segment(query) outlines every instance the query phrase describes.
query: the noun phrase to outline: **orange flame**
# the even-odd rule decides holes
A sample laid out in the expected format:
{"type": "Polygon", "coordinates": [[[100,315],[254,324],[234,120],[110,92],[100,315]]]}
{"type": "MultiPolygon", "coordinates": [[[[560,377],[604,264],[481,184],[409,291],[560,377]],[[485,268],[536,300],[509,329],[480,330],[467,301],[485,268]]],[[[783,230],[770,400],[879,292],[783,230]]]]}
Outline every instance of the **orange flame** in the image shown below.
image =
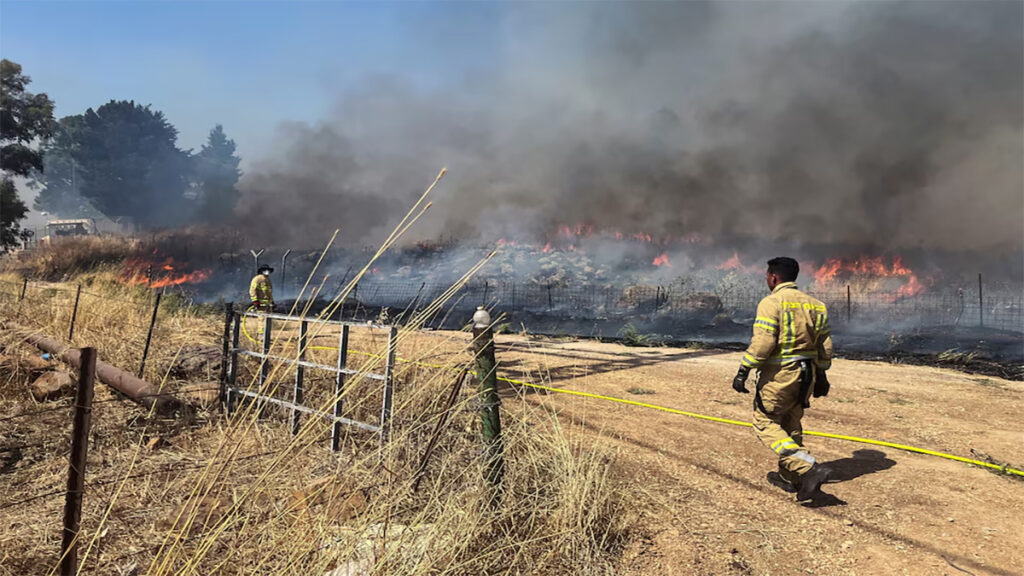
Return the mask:
{"type": "Polygon", "coordinates": [[[856,277],[880,279],[887,278],[903,278],[907,282],[897,289],[897,295],[903,297],[916,295],[924,292],[927,288],[926,283],[931,283],[929,278],[923,283],[914,271],[904,265],[900,256],[893,257],[891,265],[887,265],[882,257],[862,256],[853,260],[846,260],[839,258],[829,258],[813,273],[817,284],[826,284],[856,277]]]}
{"type": "Polygon", "coordinates": [[[124,262],[122,272],[120,277],[121,281],[130,284],[147,284],[152,288],[161,288],[178,285],[199,283],[209,278],[213,272],[205,269],[187,272],[177,270],[178,265],[172,258],[168,257],[161,261],[149,261],[141,259],[129,259],[124,262]]]}
{"type": "Polygon", "coordinates": [[[668,257],[667,253],[663,253],[655,258],[652,263],[655,266],[659,266],[671,267],[668,257]]]}

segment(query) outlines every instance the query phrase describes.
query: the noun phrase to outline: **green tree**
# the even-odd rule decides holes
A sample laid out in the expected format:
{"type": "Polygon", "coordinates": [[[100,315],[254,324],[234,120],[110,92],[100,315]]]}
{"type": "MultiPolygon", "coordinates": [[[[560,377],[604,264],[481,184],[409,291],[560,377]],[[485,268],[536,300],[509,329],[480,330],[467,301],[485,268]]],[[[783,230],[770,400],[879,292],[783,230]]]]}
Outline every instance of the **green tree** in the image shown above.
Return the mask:
{"type": "Polygon", "coordinates": [[[59,120],[52,136],[42,147],[43,157],[43,170],[34,174],[30,186],[39,190],[33,204],[34,210],[45,211],[65,217],[95,217],[99,214],[79,192],[81,178],[72,154],[76,142],[75,135],[81,128],[83,116],[70,116],[59,120]]]}
{"type": "Polygon", "coordinates": [[[28,237],[28,232],[21,229],[20,222],[25,216],[28,210],[25,204],[19,198],[13,181],[7,177],[3,177],[0,181],[0,252],[5,252],[19,245],[28,237]]]}
{"type": "Polygon", "coordinates": [[[68,121],[74,123],[70,153],[76,168],[76,183],[79,193],[99,211],[111,218],[130,217],[137,226],[149,227],[179,224],[187,218],[190,206],[184,195],[190,175],[190,155],[176,146],[177,131],[165,118],[163,113],[130,101],[112,101],[95,110],[90,108],[84,114],[68,121]]]}
{"type": "Polygon", "coordinates": [[[200,217],[207,222],[220,223],[232,219],[239,194],[236,187],[241,174],[239,169],[240,158],[235,155],[236,143],[226,136],[222,126],[218,124],[209,133],[208,141],[194,157],[195,167],[195,176],[200,189],[201,204],[199,210],[200,217]]]}
{"type": "Polygon", "coordinates": [[[18,64],[4,58],[0,62],[0,170],[4,174],[0,180],[0,252],[4,252],[16,246],[28,236],[19,226],[28,209],[18,196],[12,175],[25,176],[42,169],[42,153],[31,144],[49,136],[53,123],[53,103],[46,94],[31,94],[24,89],[32,82],[30,78],[22,73],[22,67],[18,64]]]}

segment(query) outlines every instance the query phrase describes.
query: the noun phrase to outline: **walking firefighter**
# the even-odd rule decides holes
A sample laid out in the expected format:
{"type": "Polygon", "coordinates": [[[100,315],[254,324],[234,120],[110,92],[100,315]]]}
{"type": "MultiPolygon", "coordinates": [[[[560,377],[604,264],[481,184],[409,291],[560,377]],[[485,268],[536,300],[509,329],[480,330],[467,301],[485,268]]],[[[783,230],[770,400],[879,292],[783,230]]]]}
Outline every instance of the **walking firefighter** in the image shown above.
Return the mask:
{"type": "Polygon", "coordinates": [[[251,307],[260,312],[273,312],[274,301],[273,300],[273,291],[270,276],[274,269],[267,265],[260,265],[256,274],[252,279],[250,283],[249,292],[251,303],[251,307]]]}
{"type": "Polygon", "coordinates": [[[739,370],[733,381],[733,388],[739,393],[749,393],[745,384],[751,369],[757,370],[752,424],[758,439],[778,455],[778,472],[769,472],[767,480],[788,492],[795,492],[797,501],[810,500],[829,477],[830,469],[818,463],[803,444],[801,420],[805,409],[810,406],[808,399],[827,396],[830,386],[825,373],[830,367],[833,350],[826,308],[823,303],[801,292],[795,283],[799,272],[798,261],[787,257],[779,257],[768,261],[766,280],[771,293],[758,304],[751,343],[743,357],[739,370]]]}

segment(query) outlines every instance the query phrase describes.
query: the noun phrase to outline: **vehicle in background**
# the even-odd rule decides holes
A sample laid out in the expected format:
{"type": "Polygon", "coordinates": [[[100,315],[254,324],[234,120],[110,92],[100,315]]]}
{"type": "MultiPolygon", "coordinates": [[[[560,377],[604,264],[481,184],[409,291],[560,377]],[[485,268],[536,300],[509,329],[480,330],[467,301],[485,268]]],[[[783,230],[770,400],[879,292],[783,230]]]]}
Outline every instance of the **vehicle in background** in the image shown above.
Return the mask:
{"type": "Polygon", "coordinates": [[[60,238],[76,236],[94,236],[99,234],[94,220],[90,218],[84,218],[82,219],[65,219],[49,221],[46,225],[45,230],[45,234],[39,241],[45,243],[60,238]]]}

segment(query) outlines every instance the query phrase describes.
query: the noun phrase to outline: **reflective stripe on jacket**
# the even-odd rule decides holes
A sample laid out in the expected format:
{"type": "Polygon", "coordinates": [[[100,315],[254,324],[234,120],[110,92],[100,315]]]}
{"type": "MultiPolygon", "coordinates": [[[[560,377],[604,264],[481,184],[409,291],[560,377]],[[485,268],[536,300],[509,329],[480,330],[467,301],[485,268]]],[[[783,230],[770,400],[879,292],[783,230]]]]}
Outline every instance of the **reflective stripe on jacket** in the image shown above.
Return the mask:
{"type": "Polygon", "coordinates": [[[787,364],[806,359],[813,360],[818,369],[826,370],[830,367],[833,349],[826,307],[822,302],[801,292],[793,282],[778,284],[769,296],[762,299],[758,305],[751,342],[741,362],[744,367],[755,369],[765,364],[787,364]]]}
{"type": "Polygon", "coordinates": [[[273,303],[272,290],[272,286],[269,278],[262,274],[257,274],[251,281],[249,291],[250,300],[265,305],[269,305],[273,303]]]}

